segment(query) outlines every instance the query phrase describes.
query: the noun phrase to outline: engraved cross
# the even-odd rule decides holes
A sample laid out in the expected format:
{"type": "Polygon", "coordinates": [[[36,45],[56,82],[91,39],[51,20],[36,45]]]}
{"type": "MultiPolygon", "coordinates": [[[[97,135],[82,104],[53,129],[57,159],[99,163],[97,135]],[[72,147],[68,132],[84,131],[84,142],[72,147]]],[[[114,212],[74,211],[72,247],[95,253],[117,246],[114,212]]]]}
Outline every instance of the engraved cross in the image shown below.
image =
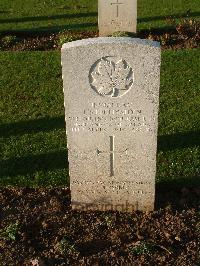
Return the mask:
{"type": "Polygon", "coordinates": [[[111,3],[111,5],[116,5],[117,9],[117,17],[119,17],[119,6],[125,3],[120,3],[119,0],[115,0],[118,2],[114,3],[111,3]]]}
{"type": "Polygon", "coordinates": [[[113,177],[115,173],[114,169],[115,161],[115,155],[116,153],[120,154],[124,153],[127,154],[128,149],[125,150],[121,152],[119,151],[115,151],[115,141],[114,143],[115,136],[110,136],[110,150],[109,152],[101,151],[98,149],[97,150],[97,154],[98,156],[103,153],[106,154],[110,154],[110,177],[113,177]]]}

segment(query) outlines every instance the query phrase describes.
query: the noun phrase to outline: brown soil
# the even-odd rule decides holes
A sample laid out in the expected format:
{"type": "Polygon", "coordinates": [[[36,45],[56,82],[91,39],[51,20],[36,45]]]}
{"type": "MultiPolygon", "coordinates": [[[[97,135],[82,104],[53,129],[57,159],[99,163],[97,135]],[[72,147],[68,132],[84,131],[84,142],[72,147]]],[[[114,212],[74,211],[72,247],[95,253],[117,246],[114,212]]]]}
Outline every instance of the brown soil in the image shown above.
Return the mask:
{"type": "MultiPolygon", "coordinates": [[[[61,47],[60,41],[61,35],[65,35],[72,36],[72,40],[98,37],[98,32],[67,32],[63,33],[44,35],[40,35],[36,36],[34,35],[26,36],[28,35],[19,34],[13,37],[14,36],[10,35],[11,39],[6,41],[4,39],[5,36],[0,36],[0,51],[32,51],[59,50],[61,47]]],[[[176,50],[177,49],[189,48],[190,49],[199,47],[200,36],[197,36],[195,39],[187,36],[183,36],[175,30],[169,30],[167,31],[158,32],[154,32],[144,31],[139,33],[136,37],[144,39],[148,39],[158,41],[160,42],[163,50],[170,49],[176,50]]]]}
{"type": "Polygon", "coordinates": [[[171,204],[174,198],[173,193],[171,195],[167,194],[161,193],[163,206],[169,201],[170,206],[161,209],[157,207],[157,211],[150,213],[135,212],[128,214],[116,212],[85,212],[72,211],[70,207],[70,194],[68,188],[45,189],[15,188],[1,188],[0,193],[0,265],[5,266],[18,265],[16,266],[30,265],[34,266],[49,265],[132,265],[148,265],[195,266],[200,265],[200,259],[199,255],[200,249],[200,204],[199,199],[200,189],[195,188],[191,190],[184,188],[177,192],[177,205],[176,210],[171,204]],[[188,205],[190,198],[194,198],[194,202],[188,205]],[[15,229],[12,229],[14,224],[15,229]]]}
{"type": "MultiPolygon", "coordinates": [[[[19,34],[14,36],[15,39],[7,42],[4,41],[4,37],[7,36],[13,36],[11,35],[5,35],[1,37],[0,38],[0,50],[3,51],[43,51],[54,50],[58,50],[62,47],[61,46],[60,42],[59,44],[60,34],[56,34],[38,35],[36,36],[19,34]]],[[[67,35],[73,36],[74,40],[78,39],[82,39],[91,38],[97,37],[97,32],[78,32],[80,33],[75,32],[71,32],[67,35]]]]}

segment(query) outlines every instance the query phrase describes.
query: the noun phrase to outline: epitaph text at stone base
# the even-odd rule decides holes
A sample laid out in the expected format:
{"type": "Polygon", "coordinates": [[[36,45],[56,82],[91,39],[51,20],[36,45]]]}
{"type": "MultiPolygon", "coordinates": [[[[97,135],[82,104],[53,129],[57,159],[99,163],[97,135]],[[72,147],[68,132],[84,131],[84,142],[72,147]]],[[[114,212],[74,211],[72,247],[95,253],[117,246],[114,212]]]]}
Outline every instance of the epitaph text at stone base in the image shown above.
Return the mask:
{"type": "Polygon", "coordinates": [[[154,210],[157,140],[159,93],[161,54],[159,44],[152,41],[128,38],[96,38],[64,44],[62,48],[62,60],[65,106],[65,114],[67,134],[70,180],[70,184],[73,209],[82,210],[117,210],[127,212],[135,210],[149,211],[154,210]]]}

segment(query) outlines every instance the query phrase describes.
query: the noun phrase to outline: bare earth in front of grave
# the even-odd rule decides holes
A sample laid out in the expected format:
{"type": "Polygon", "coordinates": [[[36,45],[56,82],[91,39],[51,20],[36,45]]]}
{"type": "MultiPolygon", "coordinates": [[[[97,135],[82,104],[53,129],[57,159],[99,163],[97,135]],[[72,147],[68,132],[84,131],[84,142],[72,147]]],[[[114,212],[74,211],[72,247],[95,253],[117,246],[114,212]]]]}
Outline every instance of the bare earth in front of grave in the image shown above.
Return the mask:
{"type": "MultiPolygon", "coordinates": [[[[30,36],[18,33],[16,36],[12,35],[0,36],[0,51],[33,51],[60,50],[63,43],[71,41],[89,38],[94,38],[99,36],[98,32],[94,31],[88,31],[78,32],[66,31],[66,32],[51,34],[46,34],[30,35],[30,36]]],[[[189,20],[176,25],[175,29],[161,30],[145,30],[138,33],[136,37],[143,39],[148,39],[160,42],[163,50],[170,49],[176,50],[179,49],[191,49],[199,47],[200,43],[200,22],[198,21],[189,20]]]]}
{"type": "Polygon", "coordinates": [[[199,208],[200,188],[196,188],[190,189],[184,188],[174,191],[158,193],[157,202],[157,211],[148,214],[146,213],[137,212],[126,214],[115,212],[80,212],[72,211],[70,207],[70,194],[68,188],[47,189],[11,188],[2,188],[0,192],[0,265],[27,265],[37,266],[50,265],[148,265],[197,266],[200,262],[200,217],[199,208]]]}

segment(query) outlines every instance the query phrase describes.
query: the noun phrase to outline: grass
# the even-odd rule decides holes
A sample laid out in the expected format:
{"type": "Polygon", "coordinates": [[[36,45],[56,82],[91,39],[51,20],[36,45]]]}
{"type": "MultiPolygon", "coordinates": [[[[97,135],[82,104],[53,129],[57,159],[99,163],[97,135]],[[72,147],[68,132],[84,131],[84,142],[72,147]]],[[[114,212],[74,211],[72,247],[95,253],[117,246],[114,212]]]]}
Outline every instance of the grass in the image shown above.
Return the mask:
{"type": "MultiPolygon", "coordinates": [[[[50,0],[46,1],[34,0],[0,0],[0,32],[22,31],[39,32],[56,32],[64,30],[97,30],[97,0],[81,0],[77,1],[69,0],[50,0]]],[[[168,26],[165,18],[171,16],[178,19],[190,9],[189,17],[196,18],[200,16],[200,9],[199,0],[138,0],[138,29],[160,28],[168,26]]]]}
{"type": "Polygon", "coordinates": [[[60,185],[66,182],[67,176],[67,168],[66,142],[64,128],[64,115],[61,74],[60,65],[60,57],[58,53],[28,53],[0,53],[1,61],[6,67],[1,67],[0,71],[3,77],[0,81],[4,100],[2,111],[4,125],[2,133],[4,137],[3,146],[3,150],[2,175],[0,183],[7,184],[28,185],[32,185],[36,184],[41,185],[48,184],[53,186],[55,184],[60,185]]]}
{"type": "MultiPolygon", "coordinates": [[[[54,186],[65,185],[69,183],[68,172],[63,100],[60,58],[59,52],[54,51],[50,52],[18,52],[14,53],[6,52],[0,52],[0,68],[1,78],[0,83],[2,103],[1,108],[1,123],[0,132],[1,138],[0,185],[33,186],[54,186]]],[[[199,49],[192,50],[166,51],[162,54],[161,89],[159,125],[159,145],[157,169],[157,182],[181,182],[200,185],[199,175],[200,155],[200,123],[198,110],[200,101],[199,84],[199,77],[197,71],[199,64],[198,57],[199,49]]]]}
{"type": "Polygon", "coordinates": [[[67,254],[71,255],[77,252],[74,245],[73,245],[68,241],[67,237],[63,237],[60,242],[59,245],[59,247],[58,248],[61,253],[61,254],[65,255],[69,255],[67,254]]]}
{"type": "Polygon", "coordinates": [[[2,238],[6,238],[6,239],[15,241],[17,237],[18,232],[20,228],[20,225],[17,223],[13,223],[11,224],[4,229],[1,229],[0,232],[0,239],[2,238]]]}
{"type": "Polygon", "coordinates": [[[136,255],[151,255],[151,251],[152,252],[154,248],[153,244],[145,242],[146,241],[141,241],[141,242],[137,244],[139,245],[131,246],[129,248],[129,252],[136,255]]]}
{"type": "Polygon", "coordinates": [[[159,121],[159,135],[161,136],[159,140],[158,167],[157,173],[159,180],[163,181],[181,178],[179,180],[183,179],[183,182],[200,184],[199,173],[200,175],[200,133],[199,107],[200,97],[200,87],[199,89],[200,80],[197,71],[200,65],[198,58],[199,49],[195,49],[193,50],[182,50],[174,52],[168,51],[163,53],[162,63],[161,82],[160,114],[159,121]]]}

